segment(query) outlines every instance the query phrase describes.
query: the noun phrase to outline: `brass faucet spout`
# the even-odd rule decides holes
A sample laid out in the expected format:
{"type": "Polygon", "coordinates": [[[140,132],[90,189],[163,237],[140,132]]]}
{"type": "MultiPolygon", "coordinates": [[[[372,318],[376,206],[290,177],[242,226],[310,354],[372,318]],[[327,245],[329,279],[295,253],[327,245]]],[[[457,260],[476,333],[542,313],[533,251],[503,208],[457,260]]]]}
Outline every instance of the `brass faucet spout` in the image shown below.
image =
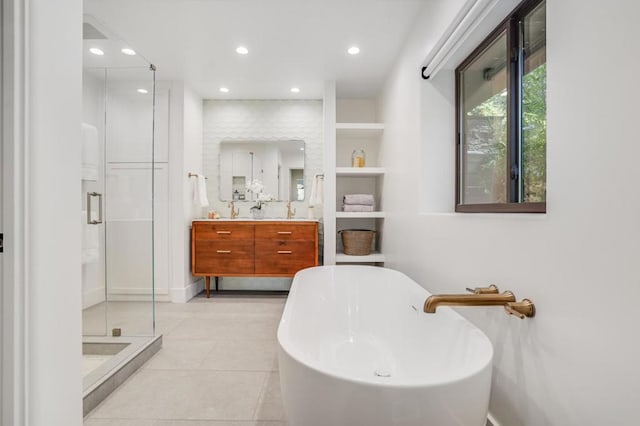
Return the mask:
{"type": "Polygon", "coordinates": [[[296,212],[296,209],[291,209],[291,202],[290,200],[287,204],[287,219],[291,219],[295,216],[296,212]]]}
{"type": "Polygon", "coordinates": [[[237,209],[235,209],[235,205],[234,201],[231,201],[228,205],[228,206],[230,209],[230,217],[231,219],[235,219],[239,214],[239,208],[237,209]]]}
{"type": "Polygon", "coordinates": [[[506,291],[500,294],[489,294],[485,293],[471,294],[456,294],[434,295],[428,297],[424,304],[424,313],[435,313],[438,306],[504,306],[511,302],[515,302],[515,295],[510,291],[506,291]]]}

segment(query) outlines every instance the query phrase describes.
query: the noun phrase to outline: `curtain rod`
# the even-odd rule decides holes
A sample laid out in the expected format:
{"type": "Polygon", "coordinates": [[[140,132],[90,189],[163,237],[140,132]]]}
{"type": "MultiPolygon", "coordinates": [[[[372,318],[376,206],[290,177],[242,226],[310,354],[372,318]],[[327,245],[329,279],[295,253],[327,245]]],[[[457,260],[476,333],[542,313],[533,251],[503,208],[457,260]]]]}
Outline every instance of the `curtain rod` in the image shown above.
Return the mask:
{"type": "Polygon", "coordinates": [[[421,68],[421,76],[425,80],[435,76],[446,63],[461,44],[477,26],[499,0],[468,0],[454,18],[452,22],[429,53],[423,62],[426,65],[421,68]]]}

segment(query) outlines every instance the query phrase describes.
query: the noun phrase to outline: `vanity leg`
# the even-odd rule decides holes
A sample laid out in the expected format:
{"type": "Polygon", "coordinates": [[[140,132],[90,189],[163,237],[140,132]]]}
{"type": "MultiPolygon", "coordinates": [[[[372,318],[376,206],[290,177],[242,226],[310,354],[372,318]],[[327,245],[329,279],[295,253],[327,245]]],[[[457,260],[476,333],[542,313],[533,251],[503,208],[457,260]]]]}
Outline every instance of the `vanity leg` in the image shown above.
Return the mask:
{"type": "Polygon", "coordinates": [[[218,291],[219,277],[217,276],[215,276],[215,289],[217,293],[218,291]]]}
{"type": "Polygon", "coordinates": [[[209,298],[210,296],[210,276],[206,276],[205,278],[206,292],[206,297],[209,298]]]}

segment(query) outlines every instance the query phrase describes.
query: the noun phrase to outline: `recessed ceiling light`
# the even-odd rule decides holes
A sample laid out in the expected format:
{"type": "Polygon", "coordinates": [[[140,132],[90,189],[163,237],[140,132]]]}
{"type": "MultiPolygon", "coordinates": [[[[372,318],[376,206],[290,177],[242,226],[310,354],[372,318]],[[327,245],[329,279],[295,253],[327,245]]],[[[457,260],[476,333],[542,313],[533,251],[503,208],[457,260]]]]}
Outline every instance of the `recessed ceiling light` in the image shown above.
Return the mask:
{"type": "Polygon", "coordinates": [[[303,147],[301,147],[300,150],[303,151],[306,149],[303,147]]]}
{"type": "Polygon", "coordinates": [[[101,49],[94,47],[93,47],[89,49],[90,53],[100,56],[104,55],[104,53],[101,49]]]}
{"type": "Polygon", "coordinates": [[[143,94],[147,94],[148,92],[148,90],[141,88],[137,89],[137,92],[143,94]]]}
{"type": "Polygon", "coordinates": [[[293,93],[299,93],[300,91],[301,90],[297,87],[293,87],[289,90],[293,93]]]}
{"type": "Polygon", "coordinates": [[[236,49],[236,51],[238,54],[245,55],[249,53],[248,49],[246,47],[242,46],[238,46],[236,49]]]}
{"type": "Polygon", "coordinates": [[[219,91],[223,93],[228,93],[229,91],[230,90],[226,87],[221,87],[220,86],[219,91]]]}
{"type": "Polygon", "coordinates": [[[123,54],[131,56],[136,55],[136,52],[132,49],[128,48],[124,48],[120,50],[123,54]]]}
{"type": "Polygon", "coordinates": [[[348,53],[352,55],[356,55],[360,53],[360,48],[356,46],[353,46],[348,49],[348,53]]]}

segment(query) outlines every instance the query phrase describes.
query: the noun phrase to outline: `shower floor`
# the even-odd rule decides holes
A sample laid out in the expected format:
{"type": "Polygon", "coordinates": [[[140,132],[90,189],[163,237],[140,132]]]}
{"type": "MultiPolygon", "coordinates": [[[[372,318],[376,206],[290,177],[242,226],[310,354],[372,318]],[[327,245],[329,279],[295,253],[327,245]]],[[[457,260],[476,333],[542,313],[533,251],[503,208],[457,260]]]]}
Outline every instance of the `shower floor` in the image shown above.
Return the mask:
{"type": "Polygon", "coordinates": [[[83,341],[83,410],[85,415],[94,408],[159,350],[162,345],[162,336],[150,337],[124,337],[84,336],[83,341]]]}
{"type": "Polygon", "coordinates": [[[82,374],[83,378],[90,374],[106,362],[113,358],[113,355],[101,355],[83,354],[82,365],[82,374]]]}
{"type": "MultiPolygon", "coordinates": [[[[103,365],[111,360],[130,345],[130,342],[124,341],[120,339],[102,339],[102,341],[96,341],[96,339],[86,338],[83,344],[83,364],[82,366],[83,378],[100,369],[103,365]]],[[[100,377],[96,377],[92,380],[96,380],[100,377]]]]}

